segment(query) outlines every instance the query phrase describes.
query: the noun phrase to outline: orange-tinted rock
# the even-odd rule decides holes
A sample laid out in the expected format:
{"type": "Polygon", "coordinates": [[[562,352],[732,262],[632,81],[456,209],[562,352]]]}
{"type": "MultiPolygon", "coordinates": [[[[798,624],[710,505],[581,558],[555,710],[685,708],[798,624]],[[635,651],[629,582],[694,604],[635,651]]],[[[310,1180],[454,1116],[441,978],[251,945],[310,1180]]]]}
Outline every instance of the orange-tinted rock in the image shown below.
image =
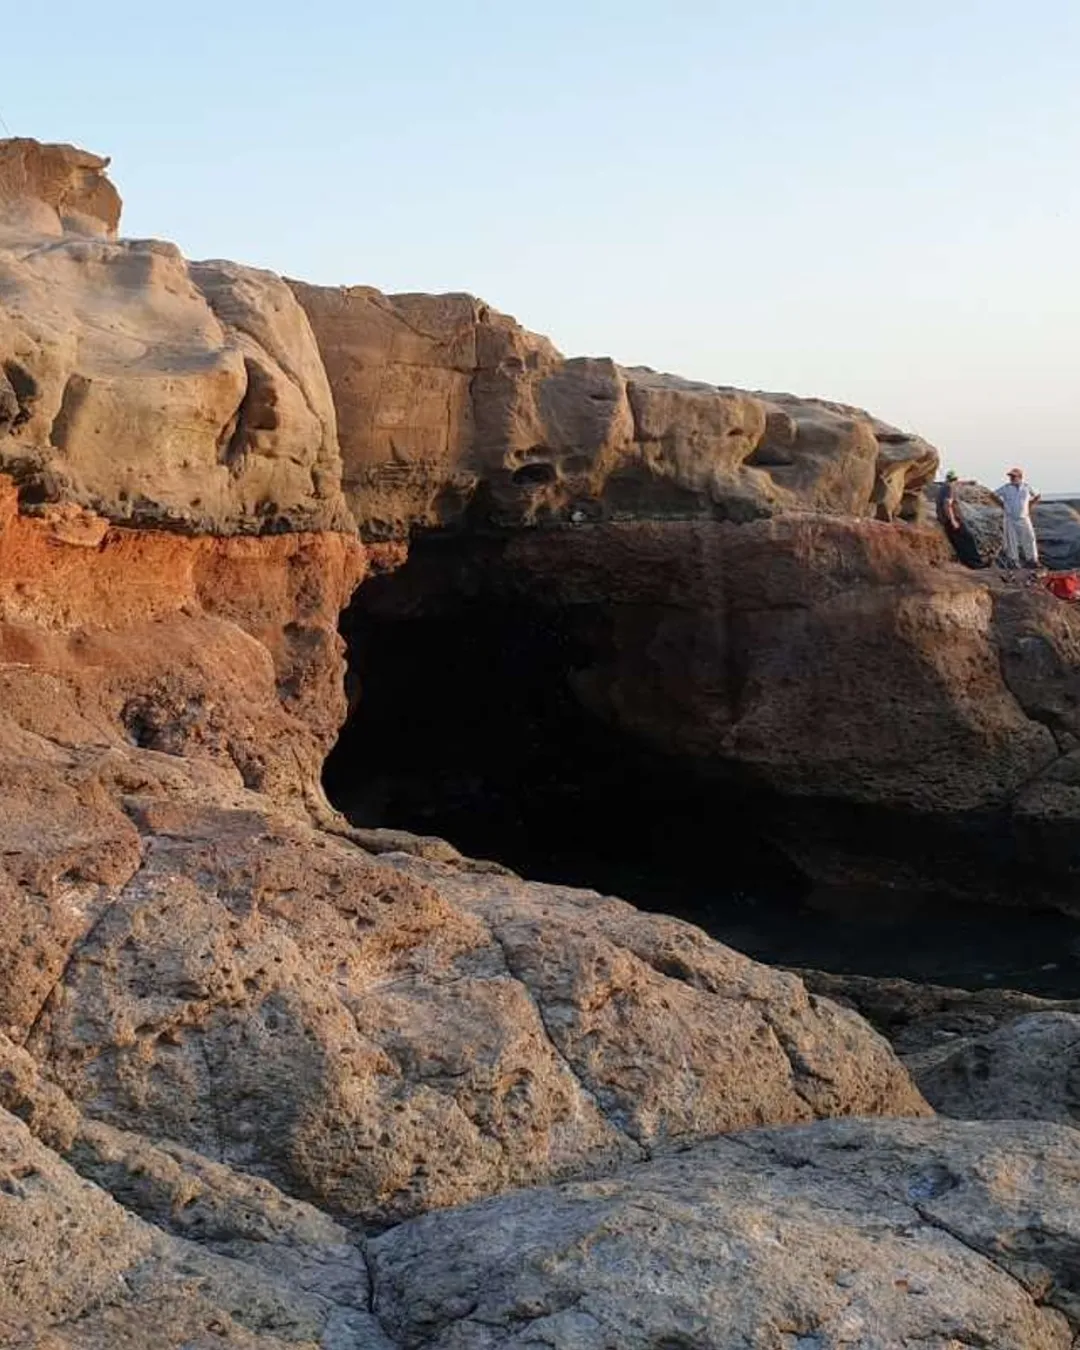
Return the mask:
{"type": "Polygon", "coordinates": [[[0,140],[0,226],[29,234],[59,235],[67,231],[87,235],[116,236],[121,212],[120,195],[104,173],[111,161],[72,146],[43,144],[28,138],[0,140]]]}
{"type": "Polygon", "coordinates": [[[492,875],[466,882],[458,867],[390,868],[312,826],[330,817],[318,787],[319,767],[345,711],[336,614],[373,560],[357,539],[338,535],[202,538],[110,527],[67,509],[20,517],[9,485],[0,520],[0,765],[10,807],[0,820],[4,958],[0,963],[0,1023],[88,1115],[187,1146],[344,1211],[382,1220],[541,1179],[607,1167],[662,1142],[755,1123],[870,1111],[920,1112],[926,1109],[887,1047],[857,1019],[807,999],[800,986],[677,926],[636,915],[627,906],[492,875]],[[679,974],[664,973],[667,949],[682,951],[679,974]],[[566,997],[577,1025],[558,1030],[566,997]]]}
{"type": "Polygon", "coordinates": [[[232,801],[252,787],[320,810],[319,768],[345,710],[336,615],[368,565],[360,543],[343,535],[292,535],[260,540],[197,538],[111,528],[96,518],[61,508],[34,519],[18,516],[13,485],[0,485],[0,772],[5,796],[0,822],[0,907],[6,939],[0,951],[0,1029],[31,1025],[71,953],[142,863],[143,844],[122,803],[126,794],[193,795],[232,801]]]}

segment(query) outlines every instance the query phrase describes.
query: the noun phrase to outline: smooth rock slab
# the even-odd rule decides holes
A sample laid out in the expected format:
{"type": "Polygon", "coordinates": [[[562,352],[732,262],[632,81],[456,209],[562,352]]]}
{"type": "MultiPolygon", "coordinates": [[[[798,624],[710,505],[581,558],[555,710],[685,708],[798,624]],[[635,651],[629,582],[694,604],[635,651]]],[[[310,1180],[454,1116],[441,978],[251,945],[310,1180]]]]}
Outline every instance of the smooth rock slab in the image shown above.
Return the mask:
{"type": "Polygon", "coordinates": [[[1080,1139],[1056,1126],[918,1122],[836,1121],[716,1139],[601,1181],[516,1193],[468,1209],[426,1216],[387,1233],[372,1244],[376,1314],[398,1345],[436,1350],[485,1350],[542,1345],[557,1350],[744,1350],[829,1350],[843,1346],[996,1347],[1000,1350],[1049,1350],[1072,1345],[1080,1238],[1080,1139]]]}

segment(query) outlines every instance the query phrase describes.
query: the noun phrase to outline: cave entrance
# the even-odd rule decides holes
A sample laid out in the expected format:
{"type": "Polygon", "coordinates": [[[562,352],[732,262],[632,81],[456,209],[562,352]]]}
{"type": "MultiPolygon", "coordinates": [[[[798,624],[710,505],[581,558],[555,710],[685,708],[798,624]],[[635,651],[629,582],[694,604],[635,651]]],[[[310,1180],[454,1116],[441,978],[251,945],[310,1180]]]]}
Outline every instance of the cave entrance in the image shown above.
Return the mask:
{"type": "Polygon", "coordinates": [[[482,578],[498,574],[498,542],[434,538],[416,541],[404,569],[365,582],[341,620],[349,659],[350,717],[325,767],[324,784],[331,801],[356,824],[393,827],[446,838],[467,855],[496,860],[533,879],[587,886],[628,897],[643,907],[699,917],[706,896],[725,909],[756,896],[795,901],[808,889],[804,878],[755,830],[747,804],[728,789],[687,772],[686,765],[636,742],[586,709],[574,690],[574,679],[595,657],[603,613],[566,611],[488,587],[482,578]]]}
{"type": "Polygon", "coordinates": [[[602,656],[612,616],[601,606],[560,606],[543,595],[501,589],[503,543],[496,537],[433,534],[414,540],[405,566],[362,584],[340,623],[348,651],[349,718],[324,769],[328,798],[357,826],[388,827],[444,837],[468,856],[497,860],[530,879],[588,887],[624,898],[646,910],[684,917],[735,948],[769,963],[972,987],[1003,985],[1049,994],[1073,993],[1080,985],[1080,927],[1060,913],[1013,910],[885,890],[832,892],[813,887],[776,844],[772,826],[793,804],[696,771],[687,762],[651,749],[588,710],[574,687],[582,672],[602,656]]]}

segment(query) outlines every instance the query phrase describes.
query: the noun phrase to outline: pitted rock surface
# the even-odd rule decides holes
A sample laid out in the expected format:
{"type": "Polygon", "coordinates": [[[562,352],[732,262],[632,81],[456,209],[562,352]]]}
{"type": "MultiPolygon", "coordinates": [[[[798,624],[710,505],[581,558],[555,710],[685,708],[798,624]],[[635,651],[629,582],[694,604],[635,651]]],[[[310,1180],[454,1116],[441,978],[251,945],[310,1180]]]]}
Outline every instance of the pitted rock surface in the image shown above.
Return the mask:
{"type": "Polygon", "coordinates": [[[957,1036],[907,1057],[907,1062],[929,1100],[942,1114],[963,1119],[1005,1120],[1038,1119],[1080,1126],[1080,1015],[1074,1012],[1048,1011],[1027,1013],[984,1035],[957,1036]]]}
{"type": "Polygon", "coordinates": [[[116,239],[120,200],[103,173],[107,161],[64,147],[43,147],[31,142],[0,142],[0,465],[16,477],[27,505],[60,502],[91,508],[108,518],[214,533],[353,528],[340,493],[340,466],[333,403],[310,326],[287,286],[269,273],[233,264],[190,265],[170,242],[116,239]]]}
{"type": "Polygon", "coordinates": [[[98,1120],[173,1141],[340,1211],[377,1223],[554,1176],[604,1169],[669,1141],[757,1124],[853,1113],[922,1113],[927,1109],[888,1049],[857,1017],[807,996],[797,980],[760,967],[676,921],[642,917],[630,907],[595,895],[482,875],[400,856],[393,868],[370,860],[354,846],[253,809],[222,811],[135,804],[128,807],[146,833],[144,862],[67,960],[63,978],[35,1018],[25,1046],[73,1101],[98,1120]]]}
{"type": "Polygon", "coordinates": [[[689,756],[737,762],[780,792],[923,811],[1007,810],[1067,868],[1075,797],[1079,639],[1073,613],[956,572],[934,531],[904,524],[937,459],[931,446],[847,406],[696,384],[595,358],[572,359],[474,299],[304,287],[230,262],[190,263],[169,243],[118,240],[119,202],[98,156],[11,141],[0,146],[0,759],[0,1341],[31,1350],[428,1347],[781,1345],[1068,1346],[1076,1332],[1076,1133],[1045,1126],[935,1123],[904,1065],[859,1016],[675,922],[584,890],[527,882],[434,840],[351,828],[325,802],[318,775],[347,711],[337,617],[365,576],[403,564],[409,532],[441,524],[503,531],[506,592],[537,587],[562,606],[609,605],[612,643],[579,681],[582,700],[631,734],[689,756]]]}
{"type": "Polygon", "coordinates": [[[597,1181],[505,1196],[468,1209],[427,1216],[381,1236],[372,1245],[376,1313],[393,1339],[404,1346],[480,1350],[535,1345],[577,1350],[614,1346],[643,1350],[665,1347],[912,1347],[996,1346],[1004,1350],[1066,1350],[1076,1327],[1080,1141],[1073,1131],[1045,1125],[851,1121],[720,1138],[597,1181]]]}
{"type": "Polygon", "coordinates": [[[196,1159],[178,1161],[132,1141],[112,1140],[111,1147],[148,1189],[147,1174],[170,1163],[177,1174],[189,1165],[194,1179],[171,1198],[177,1212],[192,1216],[191,1240],[174,1236],[133,1214],[35,1140],[22,1122],[0,1109],[0,1342],[14,1350],[105,1350],[128,1345],[154,1350],[190,1350],[216,1344],[248,1350],[281,1350],[287,1346],[386,1350],[389,1344],[368,1311],[367,1270],[362,1252],[343,1230],[312,1209],[276,1195],[269,1186],[245,1192],[234,1180],[211,1173],[209,1186],[193,1180],[207,1167],[196,1159]],[[218,1220],[211,1231],[198,1231],[208,1194],[218,1199],[218,1220]]]}

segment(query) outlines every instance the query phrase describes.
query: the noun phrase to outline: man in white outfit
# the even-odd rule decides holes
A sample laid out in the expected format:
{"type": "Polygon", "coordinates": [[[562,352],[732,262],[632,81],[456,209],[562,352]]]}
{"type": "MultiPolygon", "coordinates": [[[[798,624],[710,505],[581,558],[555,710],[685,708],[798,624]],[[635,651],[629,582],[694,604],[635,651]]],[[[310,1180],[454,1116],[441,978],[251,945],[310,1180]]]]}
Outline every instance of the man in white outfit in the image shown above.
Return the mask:
{"type": "Polygon", "coordinates": [[[1016,568],[1022,560],[1025,566],[1038,568],[1039,562],[1036,538],[1030,515],[1030,507],[1039,500],[1039,494],[1023,481],[1023,469],[1013,468],[1007,474],[1008,482],[994,493],[1004,508],[1004,550],[1008,567],[1016,568]]]}

